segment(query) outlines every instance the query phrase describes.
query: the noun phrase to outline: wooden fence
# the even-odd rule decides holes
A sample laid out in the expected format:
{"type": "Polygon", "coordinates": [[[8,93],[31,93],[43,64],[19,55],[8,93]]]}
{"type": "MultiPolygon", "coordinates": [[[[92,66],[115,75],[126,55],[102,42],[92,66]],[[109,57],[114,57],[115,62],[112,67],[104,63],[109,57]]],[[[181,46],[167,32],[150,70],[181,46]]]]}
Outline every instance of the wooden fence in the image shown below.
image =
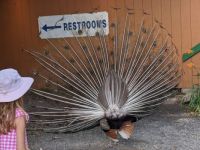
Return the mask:
{"type": "MultiPolygon", "coordinates": [[[[179,51],[180,57],[194,45],[200,42],[200,0],[1,0],[0,3],[0,43],[0,68],[12,67],[16,68],[24,75],[30,75],[37,65],[30,56],[23,52],[22,53],[22,48],[30,49],[35,49],[42,48],[45,42],[39,38],[38,33],[38,21],[37,23],[38,16],[44,16],[66,14],[87,12],[96,11],[108,11],[110,19],[112,18],[112,7],[118,7],[142,10],[142,9],[156,17],[167,29],[172,35],[175,44],[179,51]]],[[[189,60],[182,64],[184,73],[180,87],[184,88],[188,88],[197,83],[198,81],[196,75],[198,72],[198,66],[200,62],[200,55],[197,54],[189,60]],[[187,66],[188,63],[192,63],[197,67],[190,70],[187,66]]]]}

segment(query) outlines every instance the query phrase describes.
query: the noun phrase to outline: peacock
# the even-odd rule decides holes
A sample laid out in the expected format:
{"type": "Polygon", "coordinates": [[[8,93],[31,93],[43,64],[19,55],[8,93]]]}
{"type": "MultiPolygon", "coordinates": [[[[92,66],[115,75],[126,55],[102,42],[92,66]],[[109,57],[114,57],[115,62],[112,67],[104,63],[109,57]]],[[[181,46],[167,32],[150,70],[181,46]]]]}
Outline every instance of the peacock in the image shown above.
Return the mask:
{"type": "Polygon", "coordinates": [[[130,138],[134,130],[135,122],[151,114],[168,98],[174,94],[174,90],[179,83],[182,75],[177,49],[172,40],[172,36],[167,31],[162,24],[149,14],[143,11],[135,12],[127,10],[124,17],[119,17],[119,10],[115,9],[116,18],[109,23],[110,31],[108,37],[101,26],[93,37],[89,36],[87,29],[83,29],[71,32],[75,35],[71,38],[46,39],[48,44],[44,47],[42,51],[30,50],[25,50],[42,66],[40,71],[34,71],[34,74],[37,79],[45,83],[45,88],[41,89],[34,88],[30,91],[44,98],[38,98],[44,102],[33,107],[37,110],[30,112],[33,117],[32,122],[38,125],[46,131],[57,132],[74,132],[100,125],[103,131],[114,141],[118,141],[118,135],[125,139],[130,138]],[[87,35],[84,37],[79,37],[83,32],[87,35]]]}

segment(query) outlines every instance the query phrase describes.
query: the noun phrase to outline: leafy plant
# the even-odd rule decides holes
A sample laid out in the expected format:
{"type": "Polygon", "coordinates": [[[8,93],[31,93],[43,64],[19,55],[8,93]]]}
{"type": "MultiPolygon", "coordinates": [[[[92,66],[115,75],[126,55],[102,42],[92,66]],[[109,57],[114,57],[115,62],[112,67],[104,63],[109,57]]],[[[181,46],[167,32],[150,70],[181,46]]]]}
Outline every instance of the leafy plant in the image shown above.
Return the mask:
{"type": "MultiPolygon", "coordinates": [[[[200,70],[199,66],[194,64],[193,62],[190,62],[187,64],[188,68],[192,70],[192,75],[193,77],[197,77],[198,84],[197,82],[195,85],[192,79],[192,83],[193,87],[191,93],[192,94],[186,95],[185,98],[184,96],[182,100],[183,100],[184,103],[185,99],[187,103],[189,99],[189,107],[195,112],[200,114],[200,70]],[[196,72],[194,75],[194,71],[196,72]]],[[[193,52],[191,51],[191,49],[189,53],[193,52]]]]}
{"type": "Polygon", "coordinates": [[[190,99],[189,106],[192,110],[198,113],[200,113],[200,86],[193,88],[190,99]]]}

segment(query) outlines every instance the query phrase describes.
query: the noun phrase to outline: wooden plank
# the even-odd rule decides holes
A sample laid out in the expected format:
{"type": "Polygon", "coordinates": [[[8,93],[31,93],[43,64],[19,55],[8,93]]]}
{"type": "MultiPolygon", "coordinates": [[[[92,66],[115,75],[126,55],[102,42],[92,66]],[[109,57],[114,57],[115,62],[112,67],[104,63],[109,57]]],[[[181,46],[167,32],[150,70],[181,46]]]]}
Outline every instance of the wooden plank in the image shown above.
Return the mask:
{"type": "Polygon", "coordinates": [[[172,39],[179,51],[180,58],[182,54],[181,51],[181,27],[180,29],[181,25],[181,0],[171,0],[171,18],[172,16],[171,21],[172,21],[171,24],[173,25],[172,30],[172,39]]]}
{"type": "Polygon", "coordinates": [[[21,38],[20,36],[21,43],[18,43],[20,47],[19,48],[17,51],[20,56],[19,63],[20,68],[20,72],[25,75],[31,75],[32,73],[32,69],[34,65],[35,64],[33,58],[21,49],[30,49],[34,47],[31,44],[31,38],[30,31],[31,25],[29,21],[29,5],[28,1],[24,0],[20,0],[20,9],[17,11],[21,14],[19,14],[20,26],[19,32],[21,33],[21,38]],[[29,63],[24,63],[27,62],[29,63]],[[31,65],[32,67],[30,67],[31,65]]]}
{"type": "MultiPolygon", "coordinates": [[[[162,21],[162,0],[152,0],[152,9],[153,23],[155,23],[155,20],[159,22],[161,25],[162,21]]],[[[159,40],[157,40],[158,42],[158,47],[157,45],[156,50],[160,50],[158,49],[160,48],[163,41],[162,39],[163,39],[162,33],[161,31],[161,35],[159,35],[157,39],[159,40]]]]}
{"type": "MultiPolygon", "coordinates": [[[[179,67],[182,67],[182,61],[181,56],[182,58],[181,42],[181,7],[180,3],[181,5],[181,0],[171,0],[171,24],[173,25],[171,29],[172,39],[172,40],[175,45],[177,49],[178,54],[179,62],[181,66],[179,67]]],[[[181,84],[178,86],[181,87],[181,84]]]]}
{"type": "Polygon", "coordinates": [[[125,0],[125,7],[128,9],[132,9],[130,10],[134,9],[134,0],[125,0]]]}
{"type": "MultiPolygon", "coordinates": [[[[200,12],[199,14],[200,6],[200,1],[198,0],[192,0],[191,3],[191,34],[192,42],[191,40],[192,46],[193,46],[200,42],[200,12]]],[[[200,60],[200,54],[196,54],[193,58],[192,56],[192,62],[194,63],[194,67],[192,68],[192,72],[193,84],[199,84],[198,77],[194,75],[198,75],[196,74],[200,73],[200,66],[199,68],[200,60]]]]}
{"type": "Polygon", "coordinates": [[[161,0],[152,0],[152,15],[160,22],[162,22],[162,5],[161,0]]]}
{"type": "Polygon", "coordinates": [[[165,27],[169,34],[170,33],[171,34],[172,29],[172,25],[171,18],[172,20],[171,15],[171,0],[162,0],[162,17],[161,15],[162,19],[162,22],[161,22],[164,27],[165,27]]]}
{"type": "Polygon", "coordinates": [[[126,17],[128,14],[128,12],[126,8],[125,7],[125,0],[116,0],[116,7],[121,9],[119,10],[118,15],[118,23],[119,29],[118,27],[119,32],[119,36],[118,36],[119,38],[119,42],[120,40],[119,45],[121,49],[123,36],[125,26],[126,18],[126,17]]]}
{"type": "Polygon", "coordinates": [[[9,60],[9,51],[7,51],[8,49],[8,44],[9,38],[7,34],[9,34],[9,31],[5,32],[6,29],[7,31],[7,27],[10,27],[9,24],[9,18],[6,18],[12,16],[9,13],[9,11],[7,15],[4,14],[6,14],[6,10],[7,10],[11,9],[10,4],[6,4],[5,1],[0,1],[0,5],[1,11],[0,15],[2,23],[0,24],[1,36],[0,45],[1,43],[1,53],[3,53],[3,55],[0,55],[0,63],[1,61],[0,66],[2,68],[3,68],[7,67],[5,66],[10,64],[8,60],[9,60]],[[7,23],[8,25],[6,25],[7,23]]]}
{"type": "Polygon", "coordinates": [[[141,23],[143,15],[141,12],[143,11],[142,2],[141,0],[134,0],[134,8],[135,12],[136,12],[134,16],[135,16],[135,30],[136,32],[139,31],[139,30],[141,23]]]}
{"type": "MultiPolygon", "coordinates": [[[[181,0],[181,28],[182,46],[182,52],[184,52],[191,48],[192,47],[191,40],[191,9],[191,5],[190,0],[181,0]]],[[[183,63],[183,74],[184,72],[182,79],[181,87],[183,88],[187,88],[192,87],[192,73],[191,69],[188,68],[187,64],[191,62],[191,60],[187,61],[188,62],[183,63]]]]}
{"type": "Polygon", "coordinates": [[[152,0],[143,0],[143,4],[142,2],[143,6],[142,6],[145,13],[149,14],[150,15],[146,15],[146,21],[148,25],[148,26],[152,26],[153,22],[152,6],[152,0]]]}
{"type": "Polygon", "coordinates": [[[134,6],[134,9],[137,10],[142,10],[143,9],[142,5],[143,7],[143,2],[140,0],[134,0],[134,4],[133,2],[134,6]]]}
{"type": "Polygon", "coordinates": [[[15,68],[19,70],[20,68],[19,62],[20,56],[18,52],[19,48],[19,44],[21,43],[21,31],[19,31],[21,23],[20,22],[20,15],[18,10],[20,9],[20,3],[17,2],[17,0],[12,0],[14,1],[7,1],[1,2],[1,20],[1,32],[0,32],[2,37],[1,42],[1,57],[2,55],[1,61],[3,61],[3,63],[1,63],[1,68],[6,68],[11,67],[15,68]]]}
{"type": "Polygon", "coordinates": [[[143,0],[142,5],[144,11],[152,15],[152,0],[143,0]]]}

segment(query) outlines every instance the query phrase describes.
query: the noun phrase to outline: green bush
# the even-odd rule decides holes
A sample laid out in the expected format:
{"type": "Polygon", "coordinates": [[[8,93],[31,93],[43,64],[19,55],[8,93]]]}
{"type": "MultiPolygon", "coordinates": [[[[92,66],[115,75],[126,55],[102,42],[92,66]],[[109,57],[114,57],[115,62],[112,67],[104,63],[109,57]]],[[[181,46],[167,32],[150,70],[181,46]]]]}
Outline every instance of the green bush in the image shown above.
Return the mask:
{"type": "Polygon", "coordinates": [[[198,113],[200,113],[200,86],[199,86],[195,88],[194,87],[190,98],[189,106],[192,110],[198,113]]]}

